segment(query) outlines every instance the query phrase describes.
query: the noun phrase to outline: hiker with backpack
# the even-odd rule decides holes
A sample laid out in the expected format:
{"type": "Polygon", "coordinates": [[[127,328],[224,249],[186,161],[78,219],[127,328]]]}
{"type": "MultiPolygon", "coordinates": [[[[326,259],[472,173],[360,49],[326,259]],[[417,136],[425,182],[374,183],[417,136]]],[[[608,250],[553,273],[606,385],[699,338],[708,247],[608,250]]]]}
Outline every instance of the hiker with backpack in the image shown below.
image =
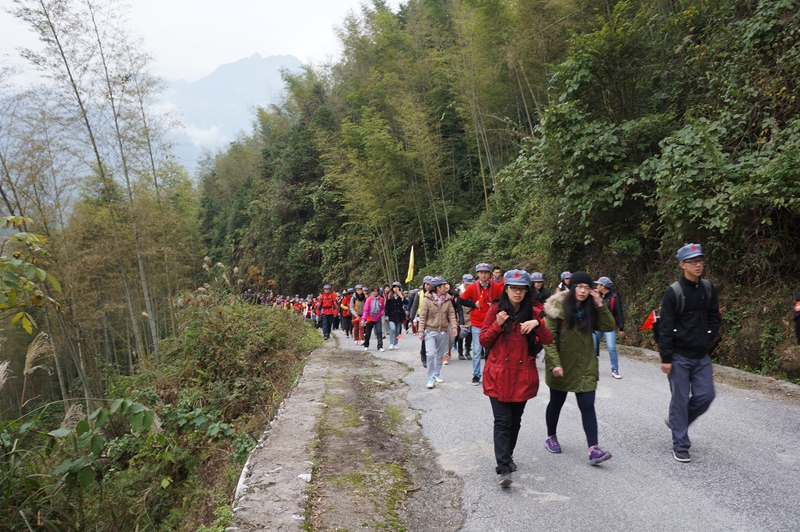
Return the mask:
{"type": "Polygon", "coordinates": [[[493,303],[486,315],[480,334],[480,344],[491,349],[484,368],[483,383],[484,394],[490,398],[494,419],[494,445],[498,483],[505,488],[512,483],[511,473],[517,469],[513,456],[527,400],[534,398],[538,394],[539,379],[535,356],[542,344],[552,343],[552,335],[544,324],[542,315],[544,306],[531,298],[530,275],[525,270],[510,270],[503,275],[504,289],[497,303],[493,303]]]}
{"type": "Polygon", "coordinates": [[[601,295],[604,303],[609,309],[614,317],[616,325],[616,329],[608,332],[594,331],[594,342],[596,354],[599,356],[599,346],[601,338],[604,338],[610,359],[612,376],[616,379],[621,379],[618,362],[618,354],[616,344],[618,330],[620,337],[624,336],[624,317],[622,307],[622,303],[618,293],[612,289],[613,284],[609,277],[603,276],[595,281],[597,290],[601,295]]]}
{"type": "Polygon", "coordinates": [[[546,450],[552,453],[561,453],[562,449],[557,437],[557,426],[562,408],[569,392],[574,392],[581,414],[583,427],[587,439],[590,465],[597,465],[611,458],[611,453],[600,448],[598,444],[598,428],[595,407],[595,398],[599,372],[598,358],[595,354],[593,338],[594,331],[611,331],[615,328],[614,318],[597,291],[593,289],[593,278],[584,272],[576,272],[571,275],[569,288],[552,296],[545,305],[547,327],[553,335],[553,342],[545,347],[545,379],[550,391],[550,400],[546,409],[547,438],[545,442],[546,450]]]}
{"type": "Polygon", "coordinates": [[[795,297],[794,310],[793,318],[795,323],[795,331],[798,344],[800,344],[800,290],[795,297]]]}
{"type": "Polygon", "coordinates": [[[673,446],[673,456],[676,461],[687,463],[691,461],[689,450],[691,444],[687,428],[700,416],[707,411],[715,396],[712,364],[709,351],[717,336],[721,320],[717,293],[712,283],[701,278],[704,269],[705,257],[700,244],[689,244],[678,249],[677,256],[683,275],[664,292],[657,326],[659,351],[662,360],[661,369],[668,377],[672,396],[667,423],[672,432],[673,446]]]}
{"type": "Polygon", "coordinates": [[[334,316],[338,316],[338,310],[337,295],[332,290],[331,286],[327,284],[323,288],[323,292],[319,297],[316,303],[317,312],[320,316],[322,332],[324,339],[329,340],[334,316]]]}

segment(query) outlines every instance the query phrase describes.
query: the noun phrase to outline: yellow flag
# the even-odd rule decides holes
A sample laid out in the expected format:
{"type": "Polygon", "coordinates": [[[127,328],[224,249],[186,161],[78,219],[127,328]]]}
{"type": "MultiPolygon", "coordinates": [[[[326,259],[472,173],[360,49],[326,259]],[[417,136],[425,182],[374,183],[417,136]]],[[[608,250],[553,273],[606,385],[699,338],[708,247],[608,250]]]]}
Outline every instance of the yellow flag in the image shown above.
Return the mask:
{"type": "Polygon", "coordinates": [[[410,255],[410,259],[408,273],[407,277],[405,281],[407,283],[411,282],[414,276],[414,249],[412,245],[410,255]]]}

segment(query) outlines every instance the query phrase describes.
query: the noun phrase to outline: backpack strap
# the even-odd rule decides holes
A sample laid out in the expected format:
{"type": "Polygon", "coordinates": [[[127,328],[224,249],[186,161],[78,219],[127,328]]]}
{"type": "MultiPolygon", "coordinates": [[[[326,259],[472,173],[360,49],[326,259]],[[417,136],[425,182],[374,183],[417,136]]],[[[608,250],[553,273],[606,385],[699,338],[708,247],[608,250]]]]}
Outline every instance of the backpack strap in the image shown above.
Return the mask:
{"type": "Polygon", "coordinates": [[[685,306],[685,296],[679,281],[676,281],[670,285],[676,298],[676,313],[682,313],[685,306]]]}

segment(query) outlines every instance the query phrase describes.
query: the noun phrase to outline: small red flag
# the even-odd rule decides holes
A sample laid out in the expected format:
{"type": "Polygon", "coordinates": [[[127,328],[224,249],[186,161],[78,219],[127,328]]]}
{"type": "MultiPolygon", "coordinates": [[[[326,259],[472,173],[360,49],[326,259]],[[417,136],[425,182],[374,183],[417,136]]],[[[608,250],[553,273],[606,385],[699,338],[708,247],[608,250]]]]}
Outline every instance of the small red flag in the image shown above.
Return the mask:
{"type": "Polygon", "coordinates": [[[644,323],[641,328],[642,331],[650,329],[652,329],[656,318],[655,310],[648,317],[644,323]]]}

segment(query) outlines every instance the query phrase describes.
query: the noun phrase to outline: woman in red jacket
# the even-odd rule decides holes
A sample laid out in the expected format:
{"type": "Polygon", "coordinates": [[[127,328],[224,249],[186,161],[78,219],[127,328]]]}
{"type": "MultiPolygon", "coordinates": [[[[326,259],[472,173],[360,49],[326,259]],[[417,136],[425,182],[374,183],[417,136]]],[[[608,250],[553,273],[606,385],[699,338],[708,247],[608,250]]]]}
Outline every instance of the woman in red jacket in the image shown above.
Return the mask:
{"type": "Polygon", "coordinates": [[[545,325],[542,315],[544,308],[539,302],[533,300],[530,289],[530,275],[522,270],[512,270],[504,273],[504,289],[499,301],[488,310],[480,335],[480,344],[486,348],[491,348],[484,370],[483,382],[484,392],[490,399],[494,416],[494,445],[500,486],[506,487],[511,484],[511,473],[518,468],[512,459],[526,402],[538,394],[539,379],[535,356],[538,342],[548,344],[552,342],[552,335],[545,325]]]}

